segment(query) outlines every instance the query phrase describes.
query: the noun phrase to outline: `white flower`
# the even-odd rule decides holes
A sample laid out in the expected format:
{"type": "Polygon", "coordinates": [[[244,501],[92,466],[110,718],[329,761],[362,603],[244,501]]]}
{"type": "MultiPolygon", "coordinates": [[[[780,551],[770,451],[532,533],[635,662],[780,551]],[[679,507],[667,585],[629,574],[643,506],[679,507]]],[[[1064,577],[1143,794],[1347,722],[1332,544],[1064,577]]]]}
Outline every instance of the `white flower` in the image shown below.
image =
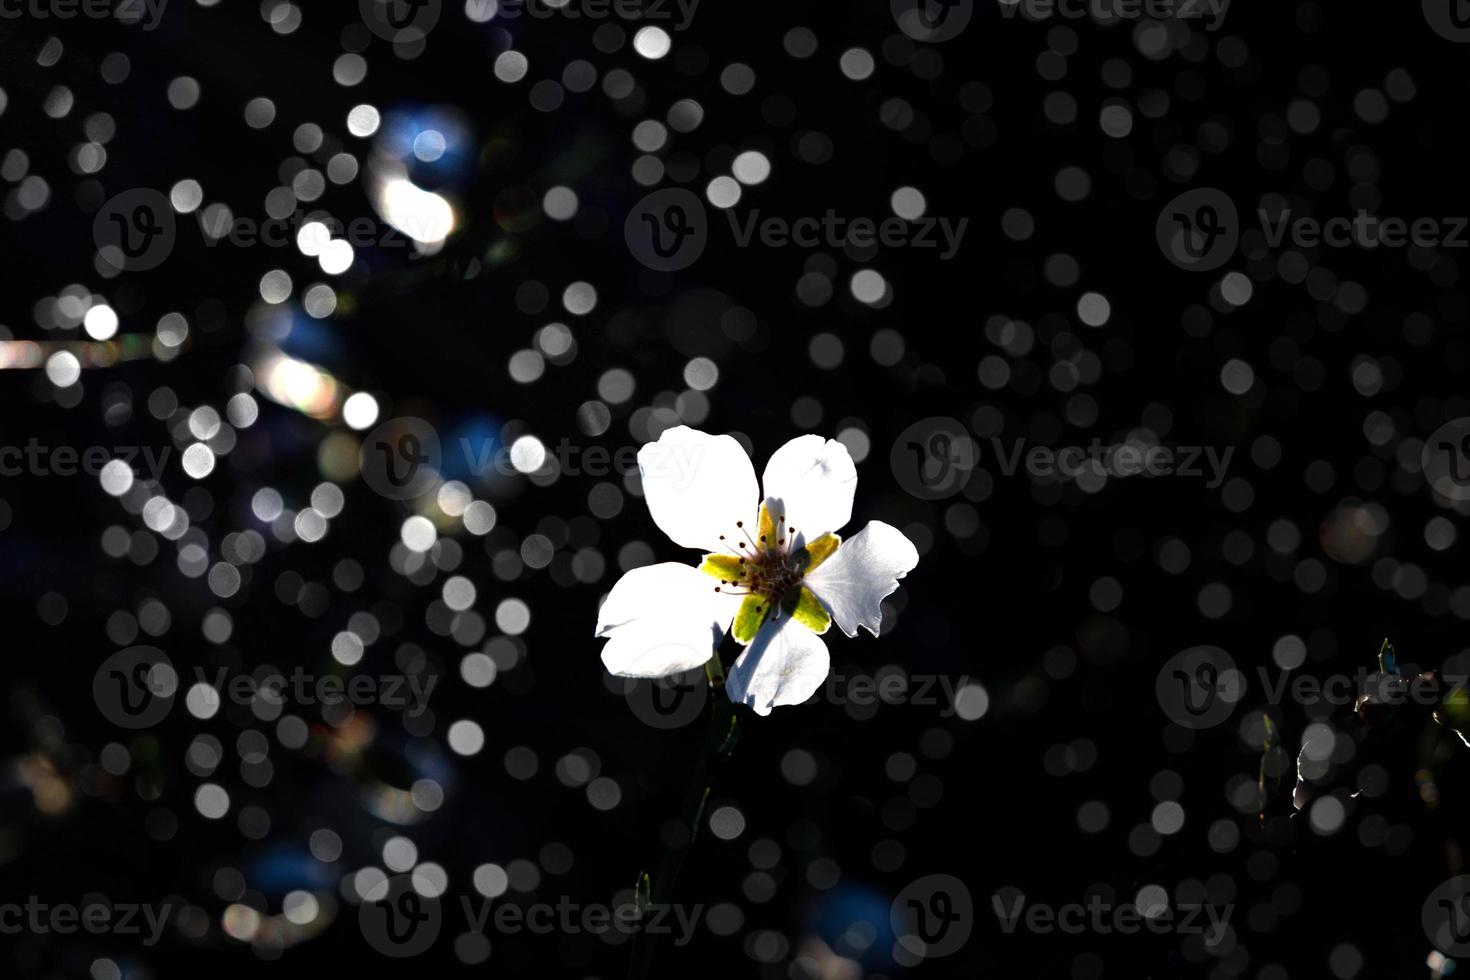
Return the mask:
{"type": "Polygon", "coordinates": [[[616,583],[600,610],[595,636],[608,638],[601,659],[614,676],[656,678],[699,668],[708,662],[727,629],[746,648],[730,669],[725,688],[732,702],[746,704],[763,716],[775,706],[803,703],[829,675],[829,656],[822,635],[834,620],[844,634],[855,637],[859,624],[877,636],[881,622],[881,602],[918,563],[916,547],[896,528],[875,520],[844,542],[835,533],[850,520],[857,477],[853,461],[842,444],[810,434],[789,441],[771,457],[763,474],[761,495],[749,457],[735,439],[680,426],[668,430],[638,453],[643,490],[654,522],[678,545],[707,552],[699,567],[666,562],[629,571],[616,583]]]}

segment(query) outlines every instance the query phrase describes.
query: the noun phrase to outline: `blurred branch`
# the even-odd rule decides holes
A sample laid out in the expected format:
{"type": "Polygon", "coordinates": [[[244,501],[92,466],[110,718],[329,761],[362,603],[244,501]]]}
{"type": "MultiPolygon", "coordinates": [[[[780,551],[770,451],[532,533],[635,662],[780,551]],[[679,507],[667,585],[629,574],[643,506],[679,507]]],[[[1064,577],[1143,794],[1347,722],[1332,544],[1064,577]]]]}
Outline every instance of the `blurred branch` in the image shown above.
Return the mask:
{"type": "MultiPolygon", "coordinates": [[[[641,873],[636,891],[640,914],[646,914],[651,908],[671,904],[682,871],[695,842],[718,767],[732,752],[739,733],[739,718],[725,692],[725,673],[718,650],[705,665],[711,696],[710,721],[699,760],[690,780],[679,820],[681,835],[672,842],[666,840],[657,875],[651,882],[646,872],[641,873]]],[[[633,938],[629,980],[646,980],[650,977],[657,936],[644,934],[641,930],[633,938]]],[[[723,646],[738,647],[728,635],[723,646]]]]}

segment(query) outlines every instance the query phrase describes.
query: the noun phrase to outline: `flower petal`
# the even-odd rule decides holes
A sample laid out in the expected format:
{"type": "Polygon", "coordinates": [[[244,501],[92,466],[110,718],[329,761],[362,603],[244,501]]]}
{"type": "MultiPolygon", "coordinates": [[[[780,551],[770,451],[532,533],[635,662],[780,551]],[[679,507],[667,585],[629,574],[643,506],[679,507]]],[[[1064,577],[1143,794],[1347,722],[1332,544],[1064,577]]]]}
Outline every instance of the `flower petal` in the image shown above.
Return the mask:
{"type": "Polygon", "coordinates": [[[816,435],[805,435],[789,441],[772,455],[765,469],[762,482],[765,500],[780,500],[780,506],[774,508],[778,514],[784,513],[786,529],[795,528],[804,541],[813,541],[825,533],[839,530],[850,521],[857,478],[854,464],[846,447],[834,440],[826,440],[816,435]]]}
{"type": "Polygon", "coordinates": [[[830,658],[824,642],[794,618],[783,617],[764,624],[754,641],[737,659],[729,671],[725,689],[732,702],[748,704],[758,715],[768,715],[774,706],[800,704],[808,699],[824,682],[830,669],[830,658]]]}
{"type": "Polygon", "coordinates": [[[738,582],[745,573],[744,564],[745,559],[732,554],[706,554],[703,561],[698,567],[698,572],[718,580],[721,584],[738,582]]]}
{"type": "Polygon", "coordinates": [[[731,634],[736,641],[743,646],[749,645],[755,638],[770,611],[768,600],[760,595],[745,595],[732,622],[731,634]]]}
{"type": "Polygon", "coordinates": [[[872,521],[857,534],[843,542],[834,554],[806,577],[805,583],[826,605],[840,629],[850,637],[855,636],[859,625],[864,626],[875,636],[879,634],[882,616],[881,601],[898,589],[898,581],[917,565],[919,555],[913,544],[897,529],[883,522],[872,521]]]}
{"type": "Polygon", "coordinates": [[[797,567],[804,574],[809,574],[818,567],[837,550],[841,542],[841,538],[835,534],[829,533],[808,542],[804,548],[798,550],[796,555],[797,567]]]}
{"type": "Polygon", "coordinates": [[[660,623],[654,620],[642,620],[613,634],[603,648],[601,658],[607,670],[615,676],[634,678],[661,678],[700,668],[710,660],[722,632],[712,627],[686,622],[660,623]]]}
{"type": "Polygon", "coordinates": [[[632,677],[661,677],[700,667],[709,660],[738,607],[739,598],[715,592],[709,579],[690,566],[671,562],[633,569],[620,578],[599,611],[596,635],[610,639],[602,651],[603,662],[613,675],[632,677]]]}
{"type": "Polygon", "coordinates": [[[811,590],[805,587],[799,587],[788,592],[783,601],[783,614],[789,615],[806,626],[818,635],[824,634],[830,627],[832,619],[828,611],[811,590]]]}
{"type": "Polygon", "coordinates": [[[619,579],[599,609],[596,636],[608,636],[619,628],[639,620],[680,618],[728,625],[739,599],[716,592],[714,584],[692,566],[671,562],[633,568],[619,579]]]}
{"type": "Polygon", "coordinates": [[[657,442],[644,445],[637,453],[644,495],[655,523],[676,544],[709,552],[726,552],[719,536],[728,535],[732,544],[741,537],[735,522],[742,521],[749,525],[756,518],[759,492],[750,458],[735,438],[725,435],[714,436],[682,425],[664,431],[657,442]]]}

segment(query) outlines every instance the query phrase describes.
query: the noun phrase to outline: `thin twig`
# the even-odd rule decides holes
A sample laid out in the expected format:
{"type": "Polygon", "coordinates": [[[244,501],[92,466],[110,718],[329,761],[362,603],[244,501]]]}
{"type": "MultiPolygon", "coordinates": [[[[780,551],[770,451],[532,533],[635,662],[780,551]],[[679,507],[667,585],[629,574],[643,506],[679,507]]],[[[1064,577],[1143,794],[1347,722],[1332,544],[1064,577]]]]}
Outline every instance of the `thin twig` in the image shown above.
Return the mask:
{"type": "MultiPolygon", "coordinates": [[[[738,716],[724,691],[725,677],[720,655],[718,651],[705,666],[712,707],[703,747],[686,792],[680,820],[684,838],[665,845],[657,874],[649,886],[646,874],[640,875],[638,891],[641,905],[645,890],[647,906],[669,905],[672,901],[680,875],[695,842],[716,772],[716,764],[723,761],[732,752],[738,731],[738,716]]],[[[633,936],[629,980],[649,980],[657,935],[645,935],[640,931],[633,936]]],[[[648,908],[639,908],[645,915],[648,908]]]]}

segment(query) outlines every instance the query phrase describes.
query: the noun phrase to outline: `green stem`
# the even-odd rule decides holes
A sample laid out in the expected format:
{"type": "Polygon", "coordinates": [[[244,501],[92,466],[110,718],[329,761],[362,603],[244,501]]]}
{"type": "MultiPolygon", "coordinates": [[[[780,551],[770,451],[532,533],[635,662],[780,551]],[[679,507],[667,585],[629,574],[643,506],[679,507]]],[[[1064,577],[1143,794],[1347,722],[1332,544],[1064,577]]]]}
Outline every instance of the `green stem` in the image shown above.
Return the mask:
{"type": "MultiPolygon", "coordinates": [[[[738,734],[739,718],[724,691],[725,675],[719,652],[715,652],[705,666],[712,706],[709,723],[701,753],[687,788],[680,819],[684,839],[665,845],[657,874],[650,884],[646,873],[640,877],[638,891],[640,906],[658,906],[671,904],[680,875],[697,836],[718,764],[730,755],[738,734]]],[[[633,938],[629,980],[649,980],[658,936],[642,934],[641,929],[633,938]]]]}

